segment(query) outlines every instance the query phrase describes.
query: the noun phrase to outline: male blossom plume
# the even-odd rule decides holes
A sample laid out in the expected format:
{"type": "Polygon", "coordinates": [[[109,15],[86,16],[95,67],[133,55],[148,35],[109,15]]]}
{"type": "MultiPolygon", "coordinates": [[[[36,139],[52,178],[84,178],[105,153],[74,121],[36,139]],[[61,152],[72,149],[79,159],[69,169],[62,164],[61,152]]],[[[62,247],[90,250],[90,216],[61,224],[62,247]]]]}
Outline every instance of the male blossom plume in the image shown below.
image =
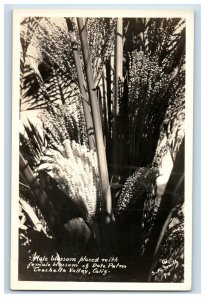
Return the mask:
{"type": "Polygon", "coordinates": [[[95,215],[97,206],[99,189],[99,181],[98,174],[97,159],[95,151],[89,150],[86,145],[81,145],[73,141],[67,139],[63,142],[62,149],[62,153],[58,152],[53,159],[53,173],[54,177],[57,182],[59,187],[63,192],[66,195],[79,207],[84,218],[89,222],[90,222],[95,215]]]}

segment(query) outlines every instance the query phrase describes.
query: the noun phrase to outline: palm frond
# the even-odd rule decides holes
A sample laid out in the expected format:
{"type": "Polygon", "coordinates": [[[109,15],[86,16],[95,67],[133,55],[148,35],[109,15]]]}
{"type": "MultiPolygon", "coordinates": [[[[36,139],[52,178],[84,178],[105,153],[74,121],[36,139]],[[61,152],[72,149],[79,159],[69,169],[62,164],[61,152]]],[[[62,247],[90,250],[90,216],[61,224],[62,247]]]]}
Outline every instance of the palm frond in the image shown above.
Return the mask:
{"type": "Polygon", "coordinates": [[[31,167],[32,171],[35,171],[39,163],[41,157],[47,145],[47,143],[45,139],[40,133],[36,126],[32,125],[34,124],[28,120],[28,125],[24,125],[25,133],[25,134],[20,133],[20,151],[24,157],[28,162],[30,167],[31,167]]]}

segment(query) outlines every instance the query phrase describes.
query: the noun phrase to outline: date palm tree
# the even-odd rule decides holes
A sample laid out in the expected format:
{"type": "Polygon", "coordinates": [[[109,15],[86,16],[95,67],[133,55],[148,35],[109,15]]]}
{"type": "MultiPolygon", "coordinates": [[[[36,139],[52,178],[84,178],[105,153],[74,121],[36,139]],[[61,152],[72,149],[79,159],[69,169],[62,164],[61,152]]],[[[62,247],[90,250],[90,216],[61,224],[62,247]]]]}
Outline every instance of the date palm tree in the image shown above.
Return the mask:
{"type": "MultiPolygon", "coordinates": [[[[31,21],[36,24],[31,32],[29,20],[21,25],[27,27],[29,37],[26,46],[22,36],[23,45],[21,87],[21,110],[40,109],[39,114],[43,122],[43,139],[31,123],[25,130],[26,134],[21,135],[21,162],[29,163],[29,175],[24,179],[29,186],[36,175],[38,182],[57,213],[57,221],[50,225],[56,237],[65,245],[61,234],[67,232],[70,240],[74,239],[73,232],[77,232],[80,243],[93,241],[106,251],[116,252],[121,257],[128,257],[128,266],[134,259],[133,269],[143,270],[140,260],[146,264],[146,270],[138,280],[147,280],[154,268],[170,223],[173,209],[178,209],[177,202],[170,206],[166,191],[171,187],[174,192],[178,187],[173,179],[179,155],[183,161],[184,117],[185,99],[184,95],[185,77],[185,21],[180,19],[132,19],[88,18],[84,19],[63,18],[57,22],[48,18],[35,19],[31,21]],[[158,180],[166,153],[171,156],[173,167],[163,195],[159,197],[158,192],[159,188],[158,180]],[[89,178],[97,177],[87,189],[96,205],[92,206],[87,197],[83,198],[81,191],[77,189],[74,177],[82,178],[86,182],[83,166],[88,169],[89,178]],[[54,200],[56,193],[62,193],[62,207],[54,200]],[[38,55],[31,55],[30,45],[38,50],[38,55]],[[80,166],[69,170],[70,158],[73,165],[80,166]],[[72,211],[76,211],[69,220],[65,217],[72,211]],[[47,168],[43,167],[45,159],[49,161],[47,168]],[[98,193],[94,198],[92,193],[97,189],[98,193]],[[66,209],[63,215],[63,204],[66,209]],[[81,234],[83,229],[86,237],[81,234]],[[101,226],[95,226],[100,221],[101,226]],[[112,235],[117,237],[114,241],[112,235]],[[167,208],[166,214],[163,207],[167,208]]],[[[38,195],[40,203],[42,197],[38,195]]]]}

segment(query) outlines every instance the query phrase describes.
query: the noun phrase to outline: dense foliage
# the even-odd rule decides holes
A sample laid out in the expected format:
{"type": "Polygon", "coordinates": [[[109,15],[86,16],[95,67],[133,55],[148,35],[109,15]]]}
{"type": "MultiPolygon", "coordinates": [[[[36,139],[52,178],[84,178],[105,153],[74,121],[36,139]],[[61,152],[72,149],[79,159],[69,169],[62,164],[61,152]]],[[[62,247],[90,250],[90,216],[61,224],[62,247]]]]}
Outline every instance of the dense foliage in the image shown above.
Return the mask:
{"type": "MultiPolygon", "coordinates": [[[[156,221],[160,213],[163,194],[159,194],[160,187],[166,195],[166,185],[162,188],[158,183],[165,156],[170,154],[174,167],[177,161],[176,157],[184,138],[185,100],[185,20],[171,18],[145,19],[123,19],[122,53],[117,63],[122,65],[122,75],[118,83],[115,79],[116,55],[116,19],[106,18],[87,18],[85,23],[91,56],[96,95],[96,100],[99,106],[112,195],[113,217],[115,221],[108,234],[108,241],[114,234],[117,238],[107,246],[106,251],[124,257],[130,257],[141,270],[140,261],[147,260],[147,268],[142,276],[134,269],[137,280],[166,281],[183,282],[183,242],[183,195],[174,207],[167,207],[167,215],[170,219],[166,228],[161,228],[165,233],[162,240],[159,234],[160,245],[152,239],[156,221]],[[153,242],[153,255],[146,257],[146,247],[149,247],[149,239],[153,242]],[[114,99],[117,95],[118,108],[115,113],[114,99]],[[120,91],[113,93],[116,84],[120,91]],[[172,259],[170,266],[165,268],[172,259]],[[115,152],[116,143],[118,148],[115,152]]],[[[47,225],[42,225],[45,238],[50,238],[58,243],[53,246],[53,251],[63,255],[85,251],[84,242],[87,248],[92,245],[97,254],[101,249],[100,238],[102,228],[101,219],[102,208],[101,203],[102,180],[98,173],[98,165],[100,157],[98,149],[89,149],[85,109],[82,101],[90,101],[81,94],[75,52],[76,48],[81,67],[81,72],[84,79],[82,83],[86,96],[89,90],[85,77],[86,64],[83,64],[81,44],[77,24],[74,18],[25,18],[21,24],[21,90],[20,113],[29,110],[34,110],[38,116],[41,130],[30,121],[24,125],[24,131],[20,135],[20,152],[28,164],[34,176],[52,204],[57,215],[56,224],[51,228],[47,225]]],[[[25,174],[20,175],[20,194],[38,216],[39,210],[34,200],[25,189],[25,174]]],[[[32,240],[32,232],[22,225],[21,230],[27,231],[28,240],[32,240]]],[[[20,221],[25,218],[21,204],[20,221]]],[[[173,200],[178,190],[173,184],[173,200]]],[[[179,169],[179,174],[183,177],[184,169],[179,169]]],[[[45,223],[42,214],[38,217],[45,223]]],[[[21,245],[30,244],[24,241],[21,245]]],[[[91,111],[91,119],[95,112],[91,111]]]]}

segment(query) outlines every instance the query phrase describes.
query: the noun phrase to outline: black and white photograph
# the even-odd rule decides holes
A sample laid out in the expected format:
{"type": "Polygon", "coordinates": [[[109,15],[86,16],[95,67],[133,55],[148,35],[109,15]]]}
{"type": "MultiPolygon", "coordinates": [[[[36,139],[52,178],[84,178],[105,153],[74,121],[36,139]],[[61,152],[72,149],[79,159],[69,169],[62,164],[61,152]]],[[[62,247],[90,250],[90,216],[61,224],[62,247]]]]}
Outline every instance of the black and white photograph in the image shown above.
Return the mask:
{"type": "Polygon", "coordinates": [[[12,226],[11,289],[79,290],[130,290],[191,290],[191,230],[192,198],[192,113],[193,15],[193,11],[118,11],[114,12],[96,10],[88,12],[63,10],[52,11],[14,10],[13,57],[13,97],[12,226]]]}

